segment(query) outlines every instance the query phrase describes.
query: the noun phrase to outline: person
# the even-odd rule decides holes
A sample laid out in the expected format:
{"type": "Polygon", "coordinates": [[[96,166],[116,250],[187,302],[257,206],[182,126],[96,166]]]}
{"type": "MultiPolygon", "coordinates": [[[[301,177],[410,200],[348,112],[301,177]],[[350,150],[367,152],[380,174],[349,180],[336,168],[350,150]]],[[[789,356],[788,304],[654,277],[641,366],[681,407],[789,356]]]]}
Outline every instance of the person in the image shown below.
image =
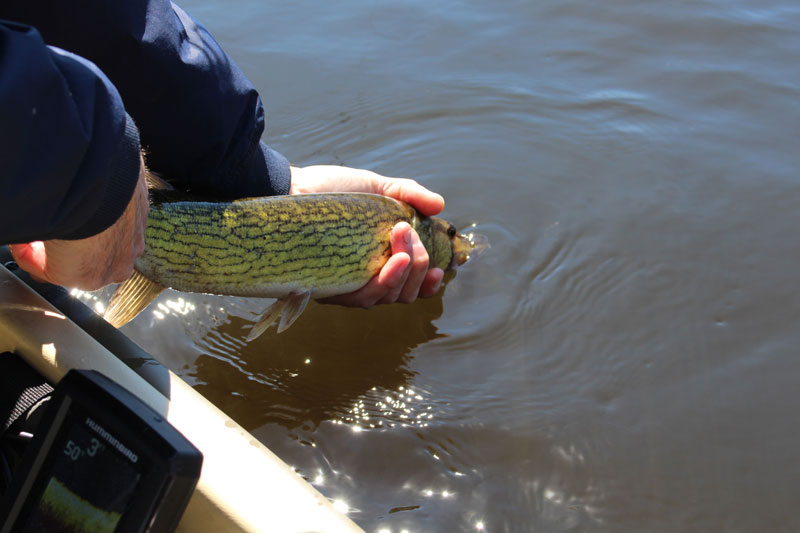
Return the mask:
{"type": "MultiPolygon", "coordinates": [[[[60,2],[56,0],[9,0],[0,5],[0,243],[8,244],[18,265],[39,280],[90,290],[127,279],[132,273],[135,258],[143,252],[148,203],[145,174],[149,170],[167,177],[179,188],[223,198],[340,191],[371,192],[406,201],[428,216],[439,213],[445,204],[443,198],[410,179],[390,178],[370,171],[336,166],[295,167],[260,140],[264,125],[263,105],[257,91],[201,23],[167,0],[152,0],[60,2]]],[[[368,307],[377,303],[409,302],[438,293],[444,272],[428,268],[428,256],[418,236],[407,223],[395,225],[391,235],[392,256],[376,277],[356,292],[329,299],[334,304],[368,307]]]]}

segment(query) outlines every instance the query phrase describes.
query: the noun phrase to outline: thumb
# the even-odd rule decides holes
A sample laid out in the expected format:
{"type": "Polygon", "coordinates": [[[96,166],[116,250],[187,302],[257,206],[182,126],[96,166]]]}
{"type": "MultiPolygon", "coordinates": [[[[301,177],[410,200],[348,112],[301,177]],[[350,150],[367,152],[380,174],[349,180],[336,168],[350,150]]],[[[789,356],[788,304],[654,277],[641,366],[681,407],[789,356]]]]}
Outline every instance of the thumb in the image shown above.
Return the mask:
{"type": "Polygon", "coordinates": [[[13,244],[9,245],[12,256],[19,267],[27,272],[38,281],[46,281],[46,272],[47,261],[45,247],[43,241],[34,241],[34,242],[22,244],[13,244]]]}
{"type": "Polygon", "coordinates": [[[411,205],[424,215],[429,216],[435,215],[441,212],[444,207],[444,200],[442,196],[429,190],[414,180],[402,178],[397,178],[393,179],[387,179],[379,185],[381,194],[403,201],[411,205]]]}

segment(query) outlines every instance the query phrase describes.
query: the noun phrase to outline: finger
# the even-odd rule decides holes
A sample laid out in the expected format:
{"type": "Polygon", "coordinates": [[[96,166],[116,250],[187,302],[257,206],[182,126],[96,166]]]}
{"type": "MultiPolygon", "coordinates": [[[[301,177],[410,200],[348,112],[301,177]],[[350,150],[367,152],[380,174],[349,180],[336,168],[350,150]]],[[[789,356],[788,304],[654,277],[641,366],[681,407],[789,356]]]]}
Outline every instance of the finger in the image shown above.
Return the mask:
{"type": "Polygon", "coordinates": [[[392,303],[396,300],[410,272],[413,250],[411,243],[411,236],[412,230],[409,224],[405,222],[400,222],[394,226],[390,235],[390,243],[392,254],[387,262],[376,275],[362,288],[352,293],[325,299],[323,303],[331,303],[368,308],[378,303],[392,303]]]}
{"type": "Polygon", "coordinates": [[[416,234],[408,223],[400,222],[393,227],[390,237],[390,242],[392,253],[392,257],[382,269],[378,276],[380,284],[384,289],[384,293],[379,300],[380,303],[389,304],[397,301],[411,273],[415,254],[414,239],[419,240],[416,234]],[[402,258],[403,263],[390,260],[396,256],[402,258]]]}
{"type": "Polygon", "coordinates": [[[330,165],[316,165],[307,167],[291,167],[291,181],[290,190],[291,194],[317,192],[369,192],[391,197],[408,203],[413,206],[424,215],[430,216],[441,212],[444,207],[444,200],[442,196],[429,190],[412,179],[386,177],[371,171],[330,165]]]}
{"type": "Polygon", "coordinates": [[[387,293],[387,287],[402,286],[411,259],[409,255],[401,252],[391,256],[378,275],[373,277],[365,286],[351,293],[317,300],[321,303],[367,308],[371,307],[380,301],[387,293]]]}
{"type": "Polygon", "coordinates": [[[42,282],[47,281],[46,274],[46,266],[47,264],[44,243],[41,241],[33,241],[35,242],[20,244],[13,244],[9,245],[12,256],[19,267],[30,274],[36,280],[42,282]]]}
{"type": "Polygon", "coordinates": [[[427,253],[417,235],[406,221],[395,225],[390,236],[392,255],[376,276],[362,288],[350,294],[337,296],[320,300],[323,303],[329,303],[368,308],[377,303],[387,304],[397,302],[405,286],[409,286],[408,279],[412,272],[412,264],[414,256],[421,257],[422,268],[418,265],[416,274],[419,278],[413,280],[408,292],[414,294],[410,301],[414,300],[424,277],[428,261],[427,253]]]}
{"type": "Polygon", "coordinates": [[[398,178],[385,178],[379,184],[379,194],[391,197],[405,202],[413,206],[422,214],[428,216],[436,215],[442,211],[444,207],[444,200],[442,196],[429,190],[412,179],[398,178]]]}
{"type": "Polygon", "coordinates": [[[411,256],[405,252],[398,252],[393,254],[378,274],[374,279],[376,282],[373,293],[375,299],[374,303],[388,304],[396,301],[408,277],[412,260],[411,256]]]}
{"type": "Polygon", "coordinates": [[[411,231],[410,234],[413,252],[410,272],[397,300],[403,303],[412,303],[418,296],[423,282],[427,274],[429,260],[427,252],[424,246],[416,232],[411,231]]]}
{"type": "Polygon", "coordinates": [[[429,270],[426,274],[419,293],[419,297],[428,298],[433,296],[439,292],[444,276],[444,271],[439,268],[434,268],[429,270]]]}

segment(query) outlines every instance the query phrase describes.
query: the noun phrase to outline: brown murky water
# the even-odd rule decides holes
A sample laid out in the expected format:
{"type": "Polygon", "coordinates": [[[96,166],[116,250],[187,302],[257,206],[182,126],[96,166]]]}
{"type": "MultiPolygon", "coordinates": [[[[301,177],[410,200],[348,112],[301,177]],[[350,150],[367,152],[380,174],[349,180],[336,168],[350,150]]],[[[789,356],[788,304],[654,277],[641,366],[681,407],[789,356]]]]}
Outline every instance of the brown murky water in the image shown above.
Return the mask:
{"type": "Polygon", "coordinates": [[[287,461],[330,498],[347,504],[350,516],[368,531],[800,531],[800,426],[796,412],[800,397],[800,11],[795,2],[711,1],[653,3],[642,0],[509,2],[275,2],[190,0],[182,5],[210,28],[262,92],[268,118],[267,141],[297,164],[339,163],[417,179],[447,198],[446,217],[462,226],[474,223],[492,242],[492,252],[457,273],[439,298],[367,311],[313,305],[289,331],[245,344],[248,327],[265,305],[263,301],[166,292],[155,312],[147,311],[123,331],[178,372],[287,461]]]}

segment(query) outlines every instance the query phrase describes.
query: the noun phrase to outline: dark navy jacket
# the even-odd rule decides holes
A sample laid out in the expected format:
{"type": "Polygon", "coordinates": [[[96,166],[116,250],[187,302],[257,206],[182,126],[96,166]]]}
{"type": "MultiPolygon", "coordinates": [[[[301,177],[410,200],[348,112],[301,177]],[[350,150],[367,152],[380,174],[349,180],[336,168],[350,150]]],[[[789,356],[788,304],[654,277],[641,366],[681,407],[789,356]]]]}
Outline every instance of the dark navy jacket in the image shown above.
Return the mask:
{"type": "Polygon", "coordinates": [[[75,239],[93,235],[114,223],[130,200],[138,175],[140,142],[146,153],[148,166],[186,189],[223,198],[288,193],[290,177],[287,159],[259,141],[264,125],[263,106],[255,89],[202,25],[168,0],[4,0],[0,5],[0,244],[59,238],[75,239]]]}

